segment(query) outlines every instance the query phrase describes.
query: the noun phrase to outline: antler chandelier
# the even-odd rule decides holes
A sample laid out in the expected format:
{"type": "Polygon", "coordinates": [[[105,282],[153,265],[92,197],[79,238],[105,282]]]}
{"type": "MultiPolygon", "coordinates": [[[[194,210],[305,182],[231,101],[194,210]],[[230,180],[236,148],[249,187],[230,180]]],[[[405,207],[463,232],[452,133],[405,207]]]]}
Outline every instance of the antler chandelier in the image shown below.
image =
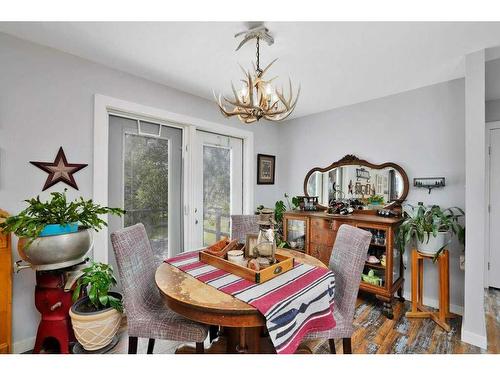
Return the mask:
{"type": "Polygon", "coordinates": [[[263,70],[260,67],[260,39],[265,40],[270,46],[275,41],[264,26],[259,26],[248,31],[236,34],[235,37],[246,35],[235,51],[240,49],[249,40],[256,39],[256,65],[253,64],[254,73],[245,70],[240,66],[245,76],[242,80],[243,86],[239,92],[236,89],[231,81],[231,85],[234,98],[230,100],[224,96],[220,95],[218,97],[214,95],[221,112],[225,117],[237,116],[243,123],[248,124],[258,121],[262,118],[272,121],[278,121],[283,120],[289,116],[295,108],[300,92],[300,85],[297,94],[294,99],[292,84],[289,78],[288,97],[285,93],[282,86],[279,90],[270,83],[277,78],[277,76],[265,81],[264,76],[271,66],[277,59],[268,64],[263,70]],[[231,109],[226,109],[225,105],[231,106],[231,109]]]}

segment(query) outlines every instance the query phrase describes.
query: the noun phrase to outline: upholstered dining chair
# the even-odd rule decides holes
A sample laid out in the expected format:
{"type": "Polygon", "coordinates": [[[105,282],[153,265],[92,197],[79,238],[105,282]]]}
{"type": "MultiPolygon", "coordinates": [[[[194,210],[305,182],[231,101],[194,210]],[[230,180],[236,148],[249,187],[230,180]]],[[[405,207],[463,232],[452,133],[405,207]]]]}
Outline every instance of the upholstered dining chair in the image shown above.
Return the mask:
{"type": "Polygon", "coordinates": [[[154,347],[155,339],[188,342],[196,342],[196,353],[204,353],[203,343],[208,333],[208,327],[204,325],[188,320],[169,309],[164,302],[155,284],[155,272],[157,267],[147,234],[143,224],[137,224],[111,233],[111,240],[117,262],[120,280],[122,284],[124,299],[124,304],[127,320],[129,340],[128,350],[129,354],[136,354],[138,337],[149,339],[147,353],[152,354],[154,347]]]}
{"type": "Polygon", "coordinates": [[[246,239],[246,235],[251,233],[258,234],[259,232],[259,226],[257,223],[259,216],[257,215],[231,215],[231,239],[238,239],[240,243],[245,243],[246,239]]]}
{"type": "Polygon", "coordinates": [[[338,231],[329,264],[329,268],[334,272],[335,276],[334,315],[336,326],[332,329],[327,331],[311,332],[304,337],[304,340],[323,338],[329,339],[330,350],[332,354],[336,353],[335,344],[335,339],[343,338],[343,350],[344,354],[352,354],[351,336],[354,330],[353,322],[356,302],[360,284],[362,271],[365,263],[372,235],[370,232],[348,225],[342,224],[338,231]]]}

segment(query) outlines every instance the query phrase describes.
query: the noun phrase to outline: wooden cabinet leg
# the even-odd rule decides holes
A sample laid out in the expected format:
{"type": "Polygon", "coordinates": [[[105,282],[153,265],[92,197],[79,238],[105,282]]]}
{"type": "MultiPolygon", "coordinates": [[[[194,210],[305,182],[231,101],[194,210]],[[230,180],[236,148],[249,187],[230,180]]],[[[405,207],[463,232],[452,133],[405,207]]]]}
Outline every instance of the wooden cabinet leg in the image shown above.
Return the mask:
{"type": "Polygon", "coordinates": [[[404,280],[401,284],[401,285],[397,292],[398,297],[400,302],[405,302],[405,298],[403,297],[404,289],[404,280]]]}
{"type": "Polygon", "coordinates": [[[389,319],[394,319],[394,316],[392,302],[384,302],[383,305],[383,314],[389,319]]]}

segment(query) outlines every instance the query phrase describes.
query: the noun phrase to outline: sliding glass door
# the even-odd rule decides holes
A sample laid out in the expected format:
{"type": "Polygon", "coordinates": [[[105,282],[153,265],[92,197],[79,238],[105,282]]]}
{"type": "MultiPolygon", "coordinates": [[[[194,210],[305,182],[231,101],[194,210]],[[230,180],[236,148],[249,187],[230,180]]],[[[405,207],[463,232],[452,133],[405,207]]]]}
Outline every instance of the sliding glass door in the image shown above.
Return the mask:
{"type": "MultiPolygon", "coordinates": [[[[157,263],[180,252],[182,248],[182,130],[176,128],[149,122],[115,116],[110,116],[109,159],[109,205],[123,207],[127,212],[123,218],[110,218],[110,232],[125,227],[140,223],[145,225],[157,263]]],[[[114,259],[110,246],[110,259],[114,259]]]]}
{"type": "Polygon", "coordinates": [[[241,139],[201,131],[197,131],[196,156],[195,168],[196,172],[196,185],[195,220],[196,236],[200,246],[210,245],[224,237],[230,237],[230,214],[242,214],[242,176],[243,168],[242,161],[243,143],[241,139]]]}

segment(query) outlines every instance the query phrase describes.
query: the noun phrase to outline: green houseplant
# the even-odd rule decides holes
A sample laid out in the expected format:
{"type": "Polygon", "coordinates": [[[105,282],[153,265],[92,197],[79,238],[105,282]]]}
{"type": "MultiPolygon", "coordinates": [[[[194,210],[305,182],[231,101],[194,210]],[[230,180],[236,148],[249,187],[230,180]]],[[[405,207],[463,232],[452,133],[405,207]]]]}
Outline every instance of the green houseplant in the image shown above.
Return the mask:
{"type": "MultiPolygon", "coordinates": [[[[15,234],[19,237],[34,239],[42,235],[45,228],[51,225],[56,225],[64,227],[64,230],[72,230],[65,227],[75,223],[80,227],[87,229],[93,229],[98,231],[108,224],[98,215],[108,214],[121,215],[125,212],[119,208],[115,208],[105,207],[95,204],[92,199],[86,200],[82,197],[73,201],[68,201],[66,194],[67,188],[62,192],[52,192],[50,200],[42,202],[39,197],[24,200],[29,206],[17,215],[9,217],[5,222],[0,224],[0,228],[5,232],[11,232],[15,234]]],[[[56,234],[64,234],[62,233],[53,233],[56,234]]]]}
{"type": "Polygon", "coordinates": [[[451,241],[451,235],[457,235],[459,241],[463,244],[465,240],[465,229],[459,222],[459,218],[464,217],[464,211],[457,207],[442,209],[438,205],[426,206],[419,204],[418,206],[406,205],[404,211],[405,219],[399,227],[396,236],[396,241],[399,248],[404,251],[406,245],[410,243],[415,238],[417,242],[417,249],[422,253],[434,255],[434,260],[451,241]]]}
{"type": "Polygon", "coordinates": [[[100,349],[110,344],[119,328],[121,320],[121,313],[123,312],[122,297],[119,293],[109,291],[117,284],[111,266],[103,263],[97,263],[93,262],[90,266],[82,270],[83,274],[78,280],[76,287],[73,293],[73,301],[76,301],[73,305],[70,311],[70,315],[76,338],[85,350],[92,351],[100,349]],[[83,291],[83,297],[80,297],[83,291]]]}
{"type": "Polygon", "coordinates": [[[367,203],[371,205],[382,205],[384,202],[384,198],[382,195],[378,195],[374,194],[367,198],[367,203]]]}
{"type": "Polygon", "coordinates": [[[22,259],[28,262],[38,270],[46,270],[65,267],[81,262],[84,256],[93,245],[92,230],[98,231],[108,224],[99,216],[106,214],[123,215],[124,211],[119,208],[104,207],[96,204],[91,200],[86,200],[81,197],[73,201],[68,201],[65,189],[64,192],[51,192],[49,201],[41,201],[39,196],[26,200],[28,207],[15,216],[8,217],[0,226],[4,232],[16,234],[20,239],[18,243],[18,251],[22,259]]]}

